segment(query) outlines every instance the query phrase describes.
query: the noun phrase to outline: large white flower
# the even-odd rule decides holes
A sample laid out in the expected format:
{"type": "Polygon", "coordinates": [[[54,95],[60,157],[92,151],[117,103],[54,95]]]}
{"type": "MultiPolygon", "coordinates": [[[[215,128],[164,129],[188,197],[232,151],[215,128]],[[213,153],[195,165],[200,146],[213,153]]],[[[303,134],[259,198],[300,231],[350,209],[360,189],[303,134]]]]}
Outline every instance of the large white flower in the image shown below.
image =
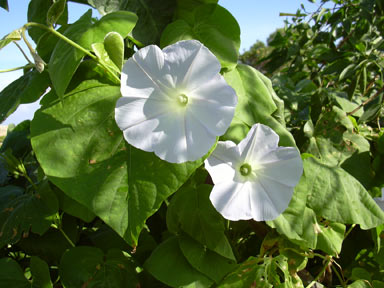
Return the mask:
{"type": "Polygon", "coordinates": [[[206,47],[196,40],[179,41],[162,49],[154,45],[147,46],[135,53],[124,65],[121,77],[121,93],[123,97],[118,100],[115,109],[115,117],[117,124],[122,131],[127,142],[138,148],[149,152],[153,152],[162,159],[169,162],[178,163],[197,160],[206,154],[214,144],[217,136],[223,135],[231,123],[237,101],[236,93],[225,81],[219,73],[221,68],[218,60],[206,47]]]}
{"type": "Polygon", "coordinates": [[[219,142],[216,148],[211,155],[205,162],[205,166],[212,178],[214,185],[210,197],[211,202],[218,212],[222,214],[224,218],[231,220],[240,220],[253,219],[257,221],[273,220],[287,208],[293,194],[293,189],[298,182],[303,171],[303,165],[298,149],[291,147],[278,147],[279,137],[270,127],[260,124],[254,124],[245,139],[237,145],[231,141],[219,142]]]}

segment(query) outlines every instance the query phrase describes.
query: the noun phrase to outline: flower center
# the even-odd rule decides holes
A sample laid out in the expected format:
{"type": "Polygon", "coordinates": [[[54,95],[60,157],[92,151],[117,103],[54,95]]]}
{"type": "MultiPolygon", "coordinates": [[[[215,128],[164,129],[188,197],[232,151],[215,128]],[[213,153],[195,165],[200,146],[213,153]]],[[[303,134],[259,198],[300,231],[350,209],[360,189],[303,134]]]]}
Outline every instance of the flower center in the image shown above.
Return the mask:
{"type": "Polygon", "coordinates": [[[177,98],[177,100],[179,104],[180,105],[182,106],[186,106],[188,102],[188,97],[184,94],[180,94],[177,98]]]}
{"type": "Polygon", "coordinates": [[[249,164],[245,163],[242,166],[241,164],[240,170],[239,168],[241,175],[246,176],[250,175],[252,171],[252,167],[249,164]]]}

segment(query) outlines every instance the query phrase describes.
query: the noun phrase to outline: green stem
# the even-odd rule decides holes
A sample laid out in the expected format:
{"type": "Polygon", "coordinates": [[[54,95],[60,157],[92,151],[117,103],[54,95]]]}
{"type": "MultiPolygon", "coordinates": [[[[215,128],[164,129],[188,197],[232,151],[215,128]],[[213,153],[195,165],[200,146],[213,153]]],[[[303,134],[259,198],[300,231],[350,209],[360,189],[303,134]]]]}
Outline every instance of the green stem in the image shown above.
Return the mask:
{"type": "Polygon", "coordinates": [[[62,234],[68,242],[72,247],[76,247],[75,245],[69,237],[65,232],[59,225],[58,228],[58,229],[62,234]]]}
{"type": "Polygon", "coordinates": [[[31,62],[30,60],[21,47],[17,42],[13,42],[18,48],[21,52],[27,61],[28,63],[33,64],[32,60],[31,62]]]}
{"type": "Polygon", "coordinates": [[[38,189],[38,187],[36,185],[29,176],[25,173],[22,173],[25,175],[23,175],[28,181],[30,183],[36,192],[38,189]]]}
{"type": "Polygon", "coordinates": [[[31,68],[35,66],[34,64],[29,64],[27,65],[18,67],[2,70],[0,70],[0,73],[3,73],[15,71],[27,68],[31,68]]]}
{"type": "Polygon", "coordinates": [[[53,34],[77,49],[81,51],[91,58],[97,62],[106,70],[119,82],[120,82],[120,78],[108,67],[104,65],[100,60],[99,62],[99,58],[93,54],[88,50],[78,44],[65,36],[57,31],[52,27],[46,26],[42,24],[33,22],[29,22],[23,26],[26,30],[29,27],[37,27],[45,30],[53,34]]]}
{"type": "Polygon", "coordinates": [[[356,225],[357,224],[355,224],[351,225],[351,226],[346,233],[344,237],[344,241],[345,240],[354,228],[356,225]]]}
{"type": "Polygon", "coordinates": [[[331,261],[331,258],[328,258],[324,266],[320,272],[316,277],[306,288],[309,288],[316,284],[317,280],[321,279],[320,278],[324,273],[328,266],[331,261]]]}
{"type": "Polygon", "coordinates": [[[344,280],[340,274],[334,266],[332,264],[332,269],[333,271],[336,275],[340,282],[342,286],[342,287],[346,287],[345,281],[344,280]]]}

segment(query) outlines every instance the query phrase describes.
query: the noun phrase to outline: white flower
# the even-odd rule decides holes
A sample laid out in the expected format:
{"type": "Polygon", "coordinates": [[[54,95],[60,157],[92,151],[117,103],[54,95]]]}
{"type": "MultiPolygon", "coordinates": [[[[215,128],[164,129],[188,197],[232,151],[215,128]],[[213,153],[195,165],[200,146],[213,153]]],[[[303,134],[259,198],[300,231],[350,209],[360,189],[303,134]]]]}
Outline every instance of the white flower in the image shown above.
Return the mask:
{"type": "Polygon", "coordinates": [[[151,45],[139,50],[124,65],[121,78],[121,93],[123,97],[118,100],[115,109],[115,117],[117,124],[122,131],[127,142],[136,147],[145,151],[154,152],[160,158],[169,162],[178,163],[197,160],[206,154],[214,144],[217,136],[223,135],[231,123],[237,102],[236,92],[228,85],[220,74],[220,64],[216,57],[204,46],[196,40],[186,40],[166,47],[162,50],[155,45],[151,45]]]}
{"type": "Polygon", "coordinates": [[[382,194],[381,197],[378,197],[374,198],[375,201],[380,208],[384,211],[384,188],[381,189],[382,194]]]}
{"type": "Polygon", "coordinates": [[[210,197],[211,202],[218,212],[222,214],[224,218],[235,221],[240,220],[253,219],[257,221],[273,220],[287,208],[293,194],[293,189],[298,182],[303,171],[303,165],[298,149],[291,147],[278,147],[279,136],[270,128],[261,124],[254,124],[245,139],[237,145],[231,141],[219,142],[217,147],[205,162],[205,166],[212,178],[214,185],[210,197]]]}

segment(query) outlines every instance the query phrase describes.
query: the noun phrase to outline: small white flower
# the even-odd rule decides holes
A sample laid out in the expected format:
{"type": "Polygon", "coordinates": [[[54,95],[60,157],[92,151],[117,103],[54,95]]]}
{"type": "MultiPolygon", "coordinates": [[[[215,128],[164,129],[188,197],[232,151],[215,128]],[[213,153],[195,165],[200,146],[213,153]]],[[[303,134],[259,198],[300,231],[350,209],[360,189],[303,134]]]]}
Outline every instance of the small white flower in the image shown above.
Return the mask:
{"type": "Polygon", "coordinates": [[[127,142],[136,147],[145,151],[154,152],[160,158],[169,162],[178,163],[197,160],[206,154],[214,144],[217,136],[223,135],[231,123],[237,102],[236,92],[228,85],[220,74],[220,64],[217,58],[204,46],[196,40],[179,41],[161,50],[156,45],[151,45],[139,50],[124,65],[121,77],[121,93],[123,97],[118,100],[115,109],[115,117],[117,124],[122,131],[127,142]]]}
{"type": "Polygon", "coordinates": [[[217,147],[205,162],[205,166],[212,178],[214,185],[210,197],[211,202],[218,212],[222,214],[224,218],[234,221],[252,219],[259,221],[273,220],[287,208],[292,197],[294,188],[298,182],[303,171],[303,165],[298,149],[291,147],[278,147],[279,137],[271,128],[261,124],[254,124],[245,139],[237,145],[231,141],[219,142],[217,147]]]}
{"type": "Polygon", "coordinates": [[[384,211],[384,188],[381,189],[382,194],[381,197],[378,197],[374,198],[375,201],[380,208],[384,211]]]}

